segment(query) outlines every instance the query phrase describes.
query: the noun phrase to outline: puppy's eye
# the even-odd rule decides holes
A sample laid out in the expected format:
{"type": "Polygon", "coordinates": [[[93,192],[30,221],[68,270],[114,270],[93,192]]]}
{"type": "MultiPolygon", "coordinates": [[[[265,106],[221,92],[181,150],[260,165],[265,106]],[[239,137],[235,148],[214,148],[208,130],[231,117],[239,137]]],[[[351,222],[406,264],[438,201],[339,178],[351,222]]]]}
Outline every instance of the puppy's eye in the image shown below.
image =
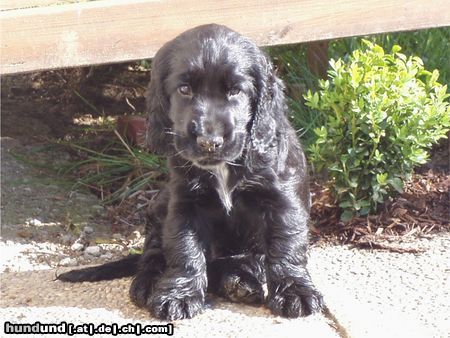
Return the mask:
{"type": "Polygon", "coordinates": [[[188,85],[182,85],[178,87],[178,91],[181,95],[186,96],[192,96],[192,90],[190,86],[188,85]]]}
{"type": "Polygon", "coordinates": [[[238,88],[233,88],[229,90],[228,95],[228,96],[233,97],[231,96],[235,96],[239,94],[240,94],[241,90],[238,88]]]}

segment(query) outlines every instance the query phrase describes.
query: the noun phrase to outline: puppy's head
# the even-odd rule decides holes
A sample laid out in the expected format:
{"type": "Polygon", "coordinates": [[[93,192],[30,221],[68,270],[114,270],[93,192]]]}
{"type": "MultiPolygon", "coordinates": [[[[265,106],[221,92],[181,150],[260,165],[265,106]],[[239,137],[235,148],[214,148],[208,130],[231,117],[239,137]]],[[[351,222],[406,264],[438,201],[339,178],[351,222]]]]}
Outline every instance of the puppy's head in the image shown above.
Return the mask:
{"type": "Polygon", "coordinates": [[[258,99],[261,95],[261,76],[268,61],[258,48],[246,38],[224,26],[214,25],[205,25],[189,30],[163,46],[154,59],[148,97],[149,124],[147,141],[152,151],[167,154],[177,154],[200,167],[208,168],[237,159],[243,152],[259,104],[258,99]]]}

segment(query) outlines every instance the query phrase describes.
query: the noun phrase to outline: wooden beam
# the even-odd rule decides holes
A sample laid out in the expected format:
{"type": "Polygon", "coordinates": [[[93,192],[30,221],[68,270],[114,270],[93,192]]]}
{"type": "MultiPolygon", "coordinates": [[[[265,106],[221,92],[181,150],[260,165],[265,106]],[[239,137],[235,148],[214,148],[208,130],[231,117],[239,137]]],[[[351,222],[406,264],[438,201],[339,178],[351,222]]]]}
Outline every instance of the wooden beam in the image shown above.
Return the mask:
{"type": "Polygon", "coordinates": [[[235,0],[225,1],[203,0],[153,0],[147,1],[102,0],[97,1],[32,8],[0,11],[1,29],[1,73],[6,74],[36,70],[109,63],[149,58],[167,41],[186,29],[202,24],[213,22],[224,24],[252,38],[260,45],[286,44],[384,32],[402,31],[432,27],[450,26],[450,0],[412,0],[408,1],[392,0],[278,0],[235,0]]]}
{"type": "Polygon", "coordinates": [[[2,0],[0,3],[0,11],[9,10],[21,9],[37,7],[42,7],[54,5],[60,5],[70,3],[81,2],[76,0],[2,0]]]}

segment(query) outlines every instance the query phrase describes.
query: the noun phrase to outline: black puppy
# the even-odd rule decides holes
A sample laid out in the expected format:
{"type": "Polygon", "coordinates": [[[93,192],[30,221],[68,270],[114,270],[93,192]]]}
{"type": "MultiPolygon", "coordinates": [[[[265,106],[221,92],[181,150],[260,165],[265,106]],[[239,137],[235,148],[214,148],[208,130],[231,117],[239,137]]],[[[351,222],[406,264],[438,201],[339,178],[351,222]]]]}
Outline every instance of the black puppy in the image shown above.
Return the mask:
{"type": "Polygon", "coordinates": [[[69,272],[59,276],[60,281],[79,281],[109,279],[136,274],[130,289],[131,298],[137,305],[148,308],[155,317],[170,320],[193,317],[203,309],[207,289],[233,301],[249,303],[261,303],[265,301],[274,314],[289,317],[305,316],[321,310],[323,306],[322,297],[313,284],[307,269],[308,224],[310,203],[306,161],[295,132],[288,122],[282,82],[275,74],[271,63],[265,54],[250,40],[223,26],[212,24],[190,29],[164,45],[154,58],[148,97],[148,145],[151,150],[167,155],[170,178],[166,188],[160,194],[150,211],[143,256],[132,255],[123,260],[98,267],[69,272]],[[263,293],[266,284],[268,294],[263,293]]]}

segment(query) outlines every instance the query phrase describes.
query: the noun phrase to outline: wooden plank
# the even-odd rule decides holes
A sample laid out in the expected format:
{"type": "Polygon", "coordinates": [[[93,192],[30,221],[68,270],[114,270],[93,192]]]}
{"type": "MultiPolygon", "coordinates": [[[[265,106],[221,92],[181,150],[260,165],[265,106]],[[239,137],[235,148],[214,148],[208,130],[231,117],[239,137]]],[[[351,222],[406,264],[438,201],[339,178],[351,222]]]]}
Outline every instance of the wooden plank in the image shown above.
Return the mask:
{"type": "Polygon", "coordinates": [[[337,0],[333,2],[326,0],[248,0],[244,1],[184,0],[146,1],[103,0],[99,1],[0,12],[2,30],[1,45],[1,73],[6,74],[36,70],[126,61],[152,57],[162,44],[186,29],[202,24],[213,22],[224,24],[252,38],[260,45],[270,45],[311,41],[384,32],[400,31],[450,25],[450,0],[412,0],[408,1],[392,0],[337,0]]]}
{"type": "Polygon", "coordinates": [[[1,0],[0,5],[0,11],[19,9],[31,8],[36,7],[42,7],[54,5],[59,5],[71,3],[81,2],[87,0],[1,0]]]}

